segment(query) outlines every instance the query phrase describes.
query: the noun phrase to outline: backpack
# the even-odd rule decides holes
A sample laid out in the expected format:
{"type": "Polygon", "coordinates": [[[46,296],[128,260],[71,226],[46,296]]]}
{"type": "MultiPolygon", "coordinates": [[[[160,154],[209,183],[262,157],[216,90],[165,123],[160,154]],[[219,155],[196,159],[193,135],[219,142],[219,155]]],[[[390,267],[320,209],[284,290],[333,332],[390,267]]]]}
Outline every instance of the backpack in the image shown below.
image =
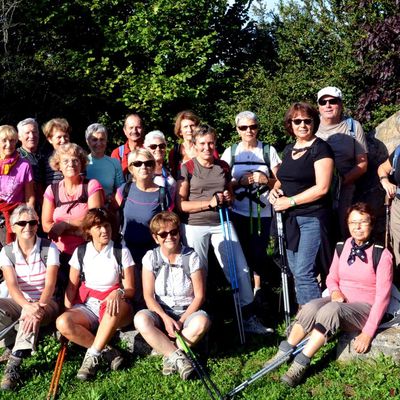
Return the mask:
{"type": "MultiPolygon", "coordinates": [[[[40,252],[40,259],[44,264],[46,268],[47,266],[48,252],[51,244],[51,240],[43,238],[42,238],[40,242],[39,248],[40,252]]],[[[11,243],[4,246],[4,250],[6,255],[12,263],[15,269],[16,258],[15,260],[15,255],[13,251],[13,243],[11,243]]]]}
{"type": "Polygon", "coordinates": [[[355,139],[355,126],[354,119],[350,117],[349,116],[346,120],[346,123],[349,130],[349,132],[353,139],[355,139]]]}
{"type": "Polygon", "coordinates": [[[269,177],[270,169],[270,145],[265,143],[262,144],[263,152],[263,156],[264,162],[249,161],[243,162],[235,162],[236,152],[239,143],[235,143],[230,147],[231,151],[231,159],[229,164],[231,168],[235,165],[266,165],[268,170],[268,175],[269,177]]]}
{"type": "MultiPolygon", "coordinates": [[[[153,270],[156,280],[159,275],[163,266],[167,266],[171,264],[164,261],[161,254],[160,247],[158,246],[152,250],[153,256],[154,261],[155,259],[155,265],[153,266],[153,270]]],[[[190,279],[190,273],[189,262],[191,254],[194,252],[193,248],[185,246],[183,246],[182,253],[182,266],[173,264],[177,267],[181,267],[185,275],[190,279]]],[[[166,295],[166,278],[164,281],[164,291],[162,295],[166,295]]]]}
{"type": "Polygon", "coordinates": [[[121,161],[123,159],[124,151],[124,143],[122,146],[121,144],[118,148],[118,153],[121,161]]]}
{"type": "Polygon", "coordinates": [[[73,207],[80,203],[87,203],[88,201],[88,186],[89,180],[85,178],[82,183],[83,186],[81,195],[78,199],[64,202],[61,201],[59,195],[59,182],[51,184],[51,188],[54,196],[55,208],[57,208],[63,205],[71,204],[70,205],[66,212],[69,214],[73,207]]]}
{"type": "MultiPolygon", "coordinates": [[[[85,275],[83,269],[83,261],[86,251],[88,242],[81,244],[77,249],[77,253],[80,271],[80,280],[81,282],[85,282],[85,275]]],[[[122,247],[121,243],[114,243],[113,250],[113,254],[116,260],[118,265],[118,269],[120,277],[123,277],[122,256],[122,247]]]]}
{"type": "Polygon", "coordinates": [[[392,164],[392,168],[390,172],[390,175],[394,175],[394,174],[396,170],[397,164],[400,154],[400,145],[398,146],[397,146],[394,152],[394,155],[392,164]]]}

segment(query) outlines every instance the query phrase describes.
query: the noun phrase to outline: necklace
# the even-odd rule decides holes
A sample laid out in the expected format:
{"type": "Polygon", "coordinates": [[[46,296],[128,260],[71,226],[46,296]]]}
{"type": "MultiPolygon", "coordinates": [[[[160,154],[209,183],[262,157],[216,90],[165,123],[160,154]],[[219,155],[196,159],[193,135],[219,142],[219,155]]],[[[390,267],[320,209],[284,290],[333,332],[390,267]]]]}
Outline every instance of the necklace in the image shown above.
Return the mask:
{"type": "Polygon", "coordinates": [[[306,147],[300,148],[294,148],[293,146],[292,150],[294,156],[295,155],[299,153],[304,152],[310,149],[312,147],[310,146],[306,147]]]}

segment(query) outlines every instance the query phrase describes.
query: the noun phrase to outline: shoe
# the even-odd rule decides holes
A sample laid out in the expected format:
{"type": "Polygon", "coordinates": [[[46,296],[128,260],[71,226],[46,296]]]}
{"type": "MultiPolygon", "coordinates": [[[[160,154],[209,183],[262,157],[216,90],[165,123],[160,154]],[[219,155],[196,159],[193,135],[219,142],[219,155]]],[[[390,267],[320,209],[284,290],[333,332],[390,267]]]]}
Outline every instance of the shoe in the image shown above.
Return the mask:
{"type": "Polygon", "coordinates": [[[168,357],[164,357],[163,362],[163,375],[169,375],[176,371],[180,373],[179,374],[182,380],[188,380],[191,376],[194,370],[193,366],[185,355],[181,350],[176,350],[173,354],[168,357]]]}
{"type": "Polygon", "coordinates": [[[5,362],[4,363],[8,361],[10,357],[12,352],[11,349],[7,348],[6,347],[3,353],[0,357],[0,363],[1,363],[5,362]]]}
{"type": "Polygon", "coordinates": [[[298,385],[302,379],[309,366],[310,365],[303,365],[299,363],[294,360],[288,371],[281,377],[281,381],[285,383],[290,387],[294,387],[298,385]]]}
{"type": "Polygon", "coordinates": [[[285,363],[290,359],[291,355],[290,353],[278,349],[278,352],[270,359],[264,364],[264,368],[265,368],[273,364],[279,360],[281,359],[281,364],[276,365],[278,366],[284,363],[285,363]]]}
{"type": "Polygon", "coordinates": [[[124,360],[120,352],[114,348],[108,345],[102,350],[101,354],[102,358],[106,363],[110,365],[110,369],[114,371],[118,370],[122,364],[124,360]]]}
{"type": "Polygon", "coordinates": [[[98,356],[94,356],[90,354],[88,349],[85,355],[83,362],[77,374],[77,378],[80,380],[85,381],[89,379],[90,378],[95,376],[97,371],[99,362],[99,358],[98,356]]]}
{"type": "Polygon", "coordinates": [[[244,323],[244,331],[247,333],[263,335],[267,335],[272,333],[275,331],[271,328],[270,328],[263,326],[261,322],[257,319],[257,317],[253,315],[248,319],[243,321],[244,323]]]}
{"type": "Polygon", "coordinates": [[[1,383],[1,390],[12,390],[16,386],[20,379],[19,367],[21,366],[22,358],[17,357],[10,355],[9,359],[5,368],[3,377],[1,383]]]}

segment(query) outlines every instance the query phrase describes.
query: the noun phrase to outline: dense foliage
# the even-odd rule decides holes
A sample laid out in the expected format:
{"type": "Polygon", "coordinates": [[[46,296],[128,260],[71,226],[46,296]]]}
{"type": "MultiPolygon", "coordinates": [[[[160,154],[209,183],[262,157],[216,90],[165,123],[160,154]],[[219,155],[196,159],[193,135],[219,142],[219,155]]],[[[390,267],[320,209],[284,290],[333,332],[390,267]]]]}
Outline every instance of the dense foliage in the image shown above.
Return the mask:
{"type": "Polygon", "coordinates": [[[314,101],[319,88],[326,85],[337,85],[344,91],[346,107],[370,129],[399,108],[399,32],[398,0],[373,1],[329,0],[282,1],[277,11],[271,14],[262,0],[180,0],[128,0],[39,0],[32,3],[19,0],[1,0],[1,30],[0,93],[1,123],[14,123],[28,116],[36,116],[41,123],[54,116],[65,116],[73,125],[76,141],[82,139],[80,133],[91,121],[100,120],[112,128],[114,142],[121,140],[120,127],[124,114],[131,109],[144,114],[149,129],[160,128],[171,137],[173,116],[182,109],[191,108],[216,127],[222,136],[221,142],[231,142],[234,115],[247,107],[260,114],[264,136],[274,143],[287,141],[282,129],[282,117],[289,104],[297,100],[314,101]]]}

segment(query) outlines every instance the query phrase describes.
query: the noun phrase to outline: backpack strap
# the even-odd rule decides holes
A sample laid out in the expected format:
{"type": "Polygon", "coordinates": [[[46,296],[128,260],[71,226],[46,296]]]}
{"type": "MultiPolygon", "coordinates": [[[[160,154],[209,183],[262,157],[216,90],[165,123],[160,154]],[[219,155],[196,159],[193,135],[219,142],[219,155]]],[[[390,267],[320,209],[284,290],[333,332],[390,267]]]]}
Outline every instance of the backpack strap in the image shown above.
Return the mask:
{"type": "Polygon", "coordinates": [[[355,140],[355,126],[354,119],[350,117],[349,116],[346,120],[346,123],[350,134],[355,140]]]}
{"type": "Polygon", "coordinates": [[[80,203],[87,203],[88,201],[88,188],[89,180],[85,178],[84,178],[82,182],[82,192],[78,199],[64,202],[61,201],[59,195],[59,182],[55,183],[54,182],[51,186],[53,192],[55,207],[56,208],[61,207],[59,206],[70,204],[70,205],[67,210],[66,213],[70,213],[70,212],[74,206],[80,203]]]}
{"type": "MultiPolygon", "coordinates": [[[[384,247],[380,245],[376,244],[373,244],[372,259],[374,272],[376,272],[378,266],[383,252],[384,251],[384,247]]],[[[336,251],[338,255],[339,259],[343,250],[344,244],[344,242],[338,242],[336,245],[336,251]]]]}
{"type": "Polygon", "coordinates": [[[80,271],[80,281],[83,282],[85,281],[85,275],[83,269],[83,261],[86,251],[88,241],[84,243],[77,247],[77,253],[80,271]]]}
{"type": "Polygon", "coordinates": [[[189,182],[191,180],[194,170],[195,166],[194,161],[195,160],[191,159],[184,164],[187,170],[189,175],[188,178],[189,182]]]}
{"type": "Polygon", "coordinates": [[[168,207],[167,194],[166,188],[162,186],[159,186],[159,202],[161,209],[161,211],[167,211],[168,207]]]}
{"type": "Polygon", "coordinates": [[[400,152],[400,145],[398,146],[397,146],[395,150],[393,159],[392,163],[392,167],[390,173],[390,175],[393,175],[396,170],[398,161],[399,160],[400,152]]]}
{"type": "Polygon", "coordinates": [[[13,251],[13,244],[11,243],[9,244],[8,244],[3,247],[6,255],[8,257],[12,264],[15,269],[16,258],[15,260],[15,255],[13,251]]]}
{"type": "Polygon", "coordinates": [[[234,164],[235,166],[235,158],[238,145],[239,144],[235,143],[230,147],[231,153],[231,159],[229,164],[231,168],[234,164]]]}
{"type": "Polygon", "coordinates": [[[122,244],[119,242],[114,242],[113,250],[113,254],[117,262],[118,266],[119,274],[121,278],[121,280],[124,276],[123,268],[122,263],[122,244]]]}
{"type": "Polygon", "coordinates": [[[61,204],[59,196],[59,182],[56,182],[51,184],[51,188],[53,193],[54,198],[55,208],[57,208],[61,206],[61,204]]]}
{"type": "Polygon", "coordinates": [[[175,170],[176,174],[178,174],[179,168],[179,164],[181,159],[180,156],[180,142],[178,141],[174,143],[173,150],[173,169],[175,170]]]}
{"type": "Polygon", "coordinates": [[[269,172],[271,168],[270,167],[270,145],[267,143],[263,143],[263,155],[264,161],[265,163],[268,168],[268,172],[269,172]]]}
{"type": "MultiPolygon", "coordinates": [[[[40,258],[43,263],[44,263],[45,267],[47,267],[47,263],[49,248],[51,244],[51,240],[45,238],[41,238],[40,247],[39,245],[40,254],[40,258]]],[[[14,268],[15,268],[16,259],[13,250],[13,244],[11,243],[4,246],[4,248],[6,255],[12,263],[14,268]]]]}
{"type": "Polygon", "coordinates": [[[120,219],[120,230],[121,232],[124,224],[124,207],[126,203],[127,198],[129,194],[132,183],[132,180],[130,180],[125,183],[125,184],[122,191],[122,200],[121,204],[119,208],[120,212],[119,211],[120,219]]]}
{"type": "Polygon", "coordinates": [[[123,159],[124,151],[124,144],[123,144],[118,147],[118,151],[120,159],[121,160],[123,159]]]}

